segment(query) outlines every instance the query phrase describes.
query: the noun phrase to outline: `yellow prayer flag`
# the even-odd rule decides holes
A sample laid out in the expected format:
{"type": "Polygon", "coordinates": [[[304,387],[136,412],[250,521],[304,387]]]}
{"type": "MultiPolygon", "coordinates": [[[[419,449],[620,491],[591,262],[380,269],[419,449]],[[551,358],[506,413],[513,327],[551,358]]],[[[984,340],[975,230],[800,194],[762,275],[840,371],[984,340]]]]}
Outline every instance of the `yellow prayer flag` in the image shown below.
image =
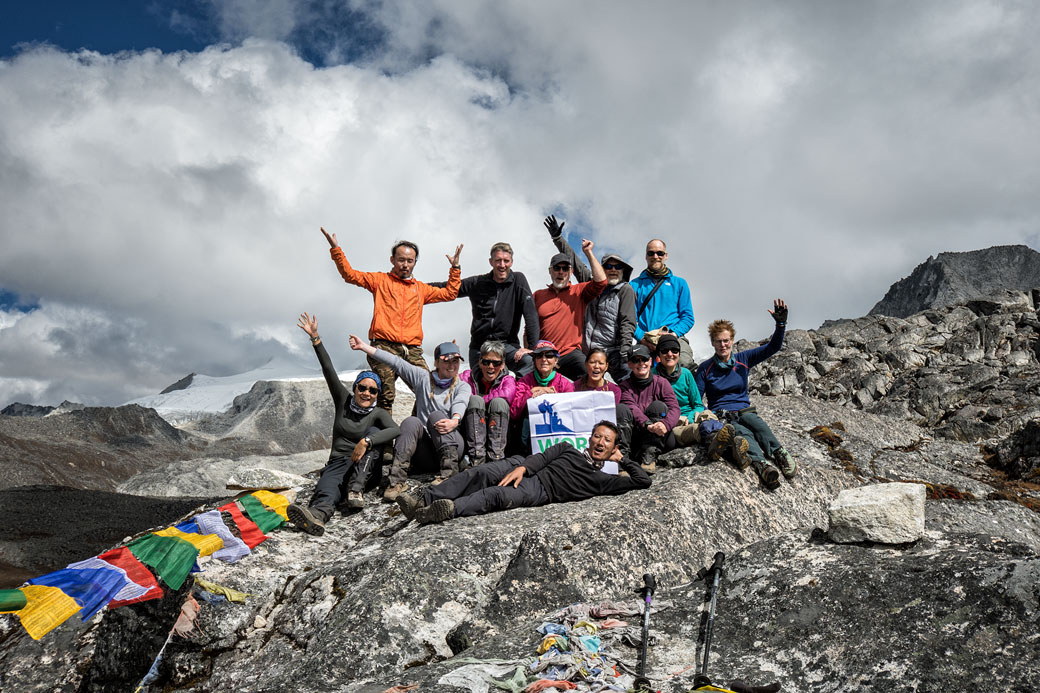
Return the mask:
{"type": "Polygon", "coordinates": [[[263,504],[281,516],[283,519],[288,520],[287,509],[289,502],[285,496],[265,490],[257,490],[252,495],[256,497],[263,504]]]}
{"type": "Polygon", "coordinates": [[[56,587],[37,585],[27,585],[20,588],[26,598],[26,605],[17,614],[24,628],[34,640],[38,640],[55,628],[80,611],[81,607],[75,600],[56,587]]]}
{"type": "Polygon", "coordinates": [[[247,597],[254,595],[246,593],[211,582],[197,576],[195,578],[195,584],[199,587],[211,593],[223,595],[228,601],[232,602],[245,603],[247,597]]]}
{"type": "Polygon", "coordinates": [[[222,539],[217,534],[208,534],[204,535],[195,533],[186,533],[174,527],[167,528],[153,533],[158,536],[176,538],[181,539],[188,542],[198,549],[200,556],[207,556],[223,548],[224,544],[222,539]]]}

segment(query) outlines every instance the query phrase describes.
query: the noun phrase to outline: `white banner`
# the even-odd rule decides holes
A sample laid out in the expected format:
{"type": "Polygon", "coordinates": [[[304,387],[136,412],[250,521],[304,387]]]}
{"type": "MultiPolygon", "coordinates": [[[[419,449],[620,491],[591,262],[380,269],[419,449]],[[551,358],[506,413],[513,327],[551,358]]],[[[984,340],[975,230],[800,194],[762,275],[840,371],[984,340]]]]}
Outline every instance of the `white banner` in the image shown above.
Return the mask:
{"type": "Polygon", "coordinates": [[[533,453],[538,453],[560,442],[568,441],[580,451],[588,447],[588,439],[596,423],[606,420],[616,424],[616,408],[612,392],[590,391],[584,392],[550,394],[528,399],[531,448],[533,453]]]}

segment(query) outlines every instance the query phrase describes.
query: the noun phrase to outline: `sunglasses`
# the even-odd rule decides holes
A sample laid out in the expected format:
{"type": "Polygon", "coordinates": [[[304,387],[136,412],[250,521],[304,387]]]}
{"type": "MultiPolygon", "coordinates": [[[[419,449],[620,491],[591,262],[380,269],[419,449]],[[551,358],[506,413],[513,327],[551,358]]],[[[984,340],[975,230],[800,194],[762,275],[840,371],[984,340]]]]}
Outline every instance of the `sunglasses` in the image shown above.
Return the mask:
{"type": "Polygon", "coordinates": [[[552,267],[553,271],[570,271],[570,264],[559,264],[552,267]]]}
{"type": "Polygon", "coordinates": [[[623,265],[616,263],[607,263],[602,265],[605,270],[623,270],[623,265]]]}
{"type": "Polygon", "coordinates": [[[680,353],[680,349],[675,347],[669,347],[659,350],[659,353],[664,354],[676,354],[680,353]]]}
{"type": "Polygon", "coordinates": [[[503,360],[497,360],[482,358],[480,361],[481,365],[498,367],[503,364],[503,360]]]}
{"type": "Polygon", "coordinates": [[[634,363],[644,363],[649,362],[650,359],[642,357],[634,357],[629,359],[629,362],[634,363]]]}
{"type": "Polygon", "coordinates": [[[372,386],[356,385],[355,388],[358,393],[366,393],[378,395],[380,391],[378,387],[372,386]]]}
{"type": "Polygon", "coordinates": [[[663,257],[666,255],[666,251],[657,251],[649,250],[645,252],[647,257],[663,257]]]}
{"type": "Polygon", "coordinates": [[[541,352],[543,353],[534,354],[532,358],[538,359],[542,359],[557,358],[558,354],[555,352],[541,352]]]}

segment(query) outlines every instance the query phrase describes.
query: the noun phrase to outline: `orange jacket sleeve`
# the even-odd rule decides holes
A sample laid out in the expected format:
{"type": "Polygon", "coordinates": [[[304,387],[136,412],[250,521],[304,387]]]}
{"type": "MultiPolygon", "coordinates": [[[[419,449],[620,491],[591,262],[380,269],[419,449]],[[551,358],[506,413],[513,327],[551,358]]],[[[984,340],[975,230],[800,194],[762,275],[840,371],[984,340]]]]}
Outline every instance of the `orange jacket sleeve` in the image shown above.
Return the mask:
{"type": "Polygon", "coordinates": [[[346,282],[360,287],[374,293],[380,276],[386,273],[364,272],[358,271],[352,268],[340,245],[330,249],[330,254],[337,267],[338,271],[346,282]]]}
{"type": "Polygon", "coordinates": [[[458,295],[461,283],[461,272],[460,268],[451,267],[449,273],[449,277],[445,287],[434,287],[424,283],[421,285],[423,293],[423,304],[454,301],[458,295]]]}

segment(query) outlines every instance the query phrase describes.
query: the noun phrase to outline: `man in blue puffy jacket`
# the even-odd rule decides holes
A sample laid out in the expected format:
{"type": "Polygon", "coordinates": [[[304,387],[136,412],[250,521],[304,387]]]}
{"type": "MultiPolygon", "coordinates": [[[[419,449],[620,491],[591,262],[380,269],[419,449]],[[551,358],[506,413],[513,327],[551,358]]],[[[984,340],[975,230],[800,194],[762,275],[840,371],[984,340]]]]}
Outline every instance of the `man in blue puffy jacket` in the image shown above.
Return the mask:
{"type": "MultiPolygon", "coordinates": [[[[653,239],[646,246],[647,268],[637,277],[630,282],[636,296],[636,326],[634,337],[637,342],[643,342],[652,353],[656,348],[656,337],[669,332],[681,338],[695,325],[689,286],[686,280],[673,274],[667,266],[668,255],[665,243],[659,239],[653,239]]],[[[692,351],[686,339],[681,339],[680,365],[693,370],[694,365],[692,351]]]]}

